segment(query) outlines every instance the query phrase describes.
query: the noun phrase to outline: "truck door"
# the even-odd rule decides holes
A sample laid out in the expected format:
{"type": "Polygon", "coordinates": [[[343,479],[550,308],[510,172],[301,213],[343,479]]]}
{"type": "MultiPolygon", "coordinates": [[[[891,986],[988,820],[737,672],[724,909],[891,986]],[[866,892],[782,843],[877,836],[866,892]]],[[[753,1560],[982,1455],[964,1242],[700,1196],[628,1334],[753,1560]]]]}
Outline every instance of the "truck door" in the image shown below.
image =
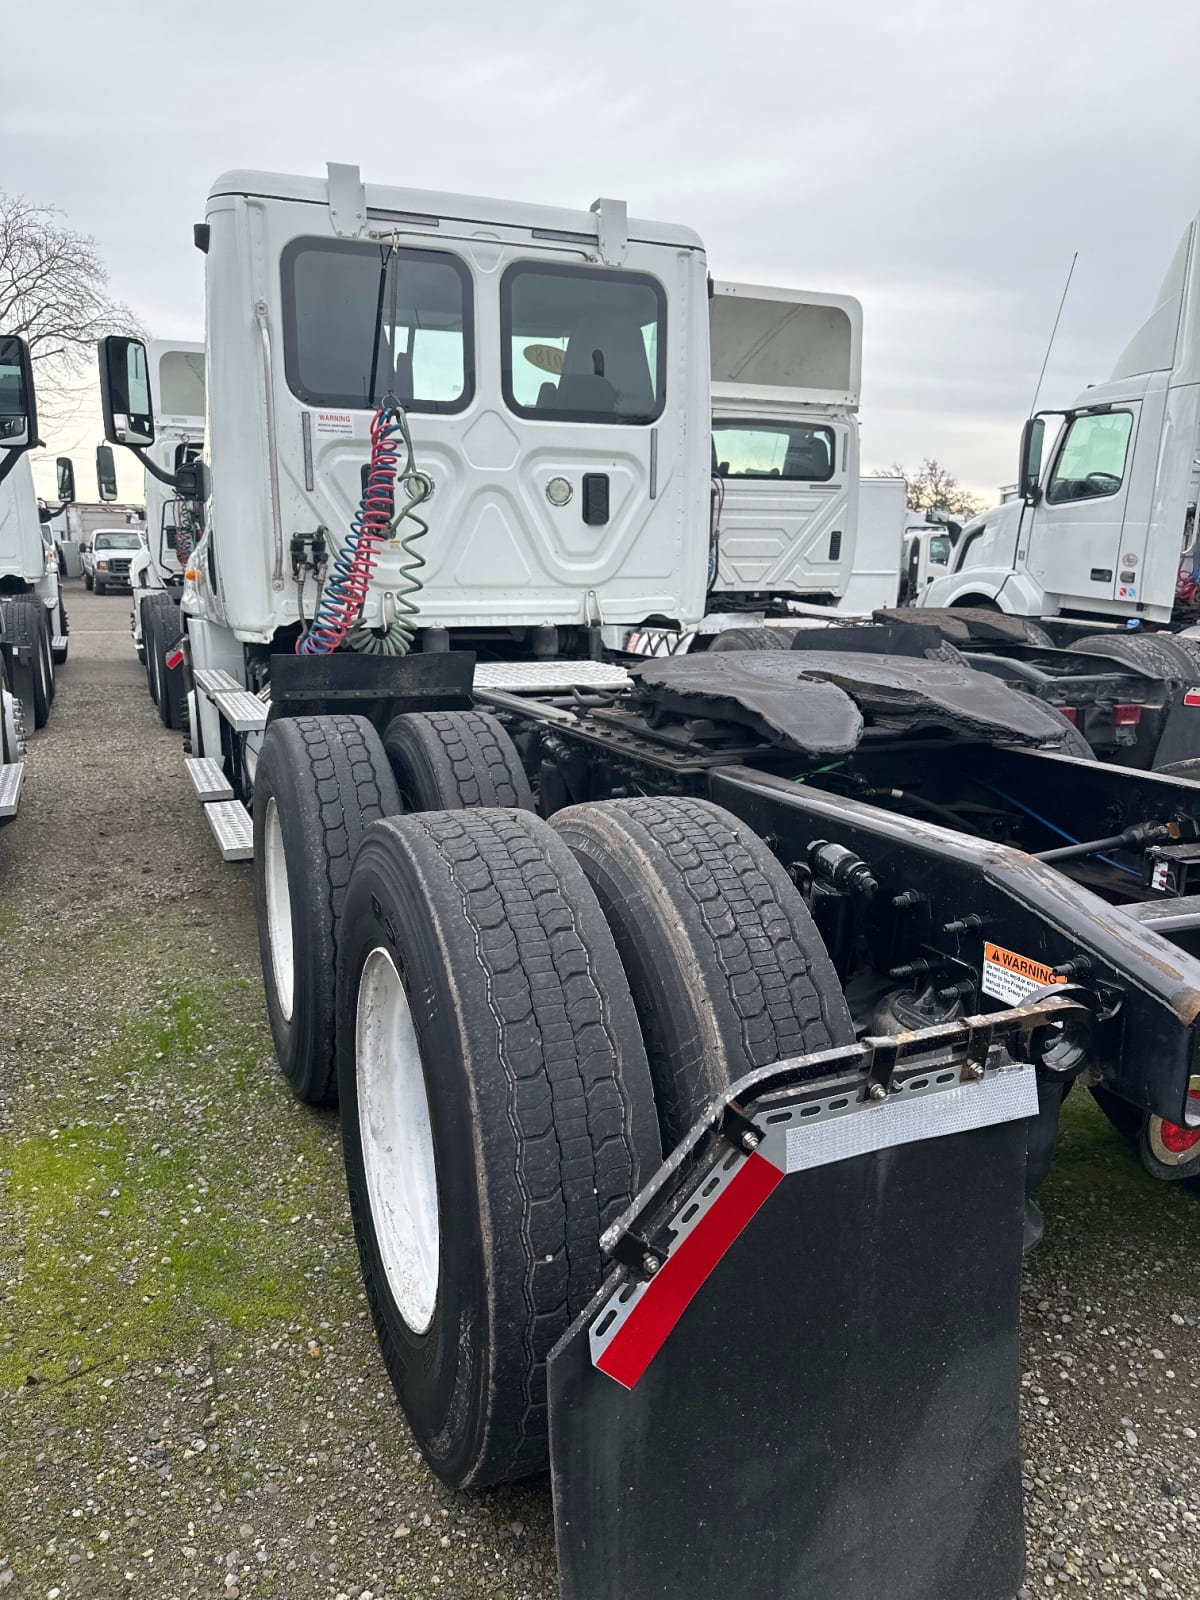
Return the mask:
{"type": "Polygon", "coordinates": [[[1089,601],[1138,598],[1118,578],[1128,490],[1128,465],[1131,461],[1141,403],[1133,400],[1113,409],[1074,416],[1064,430],[1044,486],[1044,494],[1027,524],[1026,567],[1043,590],[1062,604],[1086,606],[1089,601]]]}

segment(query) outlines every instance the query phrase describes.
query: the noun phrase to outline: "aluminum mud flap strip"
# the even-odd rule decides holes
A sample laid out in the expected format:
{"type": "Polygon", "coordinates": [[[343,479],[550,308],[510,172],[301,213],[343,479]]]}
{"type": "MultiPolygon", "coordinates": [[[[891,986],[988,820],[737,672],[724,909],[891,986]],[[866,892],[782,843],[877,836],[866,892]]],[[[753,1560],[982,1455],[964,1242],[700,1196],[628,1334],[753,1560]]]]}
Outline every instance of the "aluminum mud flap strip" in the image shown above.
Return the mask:
{"type": "Polygon", "coordinates": [[[1034,1068],[990,1065],[978,1082],[945,1055],[928,1069],[897,1076],[877,1101],[844,1077],[737,1101],[745,1133],[696,1139],[688,1179],[635,1206],[638,1245],[658,1268],[649,1276],[619,1267],[552,1352],[549,1365],[551,1462],[563,1600],[961,1600],[1014,1600],[1023,1569],[1018,1427],[1018,1315],[1024,1194],[1025,1120],[1037,1110],[1034,1068]]]}

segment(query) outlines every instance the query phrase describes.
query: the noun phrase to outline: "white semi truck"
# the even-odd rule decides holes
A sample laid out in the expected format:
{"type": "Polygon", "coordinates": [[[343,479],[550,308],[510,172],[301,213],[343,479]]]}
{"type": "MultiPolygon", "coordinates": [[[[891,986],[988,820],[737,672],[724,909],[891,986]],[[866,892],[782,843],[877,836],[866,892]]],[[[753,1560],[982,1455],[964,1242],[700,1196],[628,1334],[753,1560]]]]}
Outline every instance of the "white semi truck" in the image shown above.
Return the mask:
{"type": "Polygon", "coordinates": [[[862,308],[853,297],[716,281],[709,306],[712,392],[712,461],[715,501],[710,609],[720,614],[736,610],[778,611],[790,601],[832,604],[845,593],[853,566],[859,502],[859,432],[857,415],[861,389],[862,308]]]}
{"type": "Polygon", "coordinates": [[[903,480],[861,478],[858,411],[861,391],[862,307],[854,297],[785,288],[718,281],[711,286],[709,311],[712,396],[712,519],[707,610],[695,633],[682,640],[669,629],[642,630],[630,642],[639,653],[675,653],[682,648],[701,648],[720,631],[758,626],[810,613],[817,621],[836,612],[858,614],[897,604],[906,509],[903,480]]]}
{"type": "Polygon", "coordinates": [[[1200,217],[1189,223],[1148,317],[1120,355],[1107,382],[1084,390],[1069,407],[1039,411],[1022,432],[1018,494],[966,524],[948,573],[925,590],[919,603],[932,607],[990,605],[1020,617],[1166,625],[1195,622],[1196,512],[1200,481],[1200,217]]]}
{"type": "Polygon", "coordinates": [[[1022,430],[1018,492],[964,526],[947,570],[913,597],[931,623],[941,617],[952,639],[973,626],[975,660],[1062,709],[1103,758],[1161,770],[1200,759],[1200,652],[1195,519],[1200,467],[1200,253],[1195,218],[1178,246],[1150,316],[1122,352],[1107,383],[1089,388],[1065,409],[1040,411],[1022,430]]]}
{"type": "Polygon", "coordinates": [[[57,586],[58,568],[52,545],[43,540],[42,525],[26,454],[37,442],[38,426],[32,369],[26,344],[20,338],[0,337],[0,827],[17,815],[24,778],[27,727],[45,725],[53,695],[54,656],[59,648],[65,659],[65,632],[61,639],[54,633],[48,603],[56,603],[66,629],[57,586]]]}
{"type": "Polygon", "coordinates": [[[139,660],[145,665],[149,689],[166,728],[182,728],[184,711],[180,690],[181,674],[167,669],[166,658],[179,635],[178,608],[182,595],[187,554],[198,538],[190,503],[180,499],[172,483],[176,471],[199,460],[203,451],[205,397],[203,344],[174,341],[154,341],[147,347],[156,407],[155,442],[147,452],[145,479],[145,545],[135,554],[130,570],[132,639],[139,660]]]}
{"type": "MultiPolygon", "coordinates": [[[[1061,1094],[1084,1069],[1187,1152],[1164,1177],[1196,1174],[1200,1131],[1189,1094],[1200,1026],[1200,964],[1126,909],[1167,835],[1200,849],[1200,790],[1063,756],[1063,719],[956,661],[866,651],[729,653],[635,662],[621,650],[628,633],[664,618],[694,629],[706,607],[711,468],[707,277],[703,244],[688,228],[630,218],[614,199],[582,211],[364,184],[357,168],[332,164],[325,179],[242,171],[217,180],[195,239],[206,255],[207,459],[180,465],[174,487],[203,517],[167,668],[183,675],[194,783],[227,857],[252,856],[267,1009],[281,1071],[306,1102],[339,1100],[350,1194],[366,1291],[386,1364],[418,1445],[444,1483],[471,1488],[551,1469],[563,1600],[735,1600],[786,1592],[803,1565],[819,1599],[868,1600],[880,1585],[934,1600],[1011,1600],[1021,1578],[1017,1302],[1028,1183],[1048,1166],[1061,1094]],[[884,1508],[845,1539],[846,1498],[884,1508]],[[1076,843],[1063,866],[1041,860],[1062,826],[1076,843]],[[835,1440],[814,1470],[811,1438],[835,1440]]],[[[150,361],[140,341],[111,337],[100,348],[107,435],[142,453],[157,442],[150,361]]],[[[1152,907],[1161,922],[1182,902],[1165,886],[1152,907]]]]}
{"type": "Polygon", "coordinates": [[[55,664],[65,661],[68,648],[66,611],[59,585],[58,559],[52,542],[46,539],[26,452],[36,441],[37,414],[32,401],[32,382],[22,341],[6,337],[0,343],[0,447],[4,452],[0,457],[0,610],[4,615],[4,634],[15,654],[12,684],[22,700],[28,726],[40,728],[46,725],[55,696],[55,664]]]}

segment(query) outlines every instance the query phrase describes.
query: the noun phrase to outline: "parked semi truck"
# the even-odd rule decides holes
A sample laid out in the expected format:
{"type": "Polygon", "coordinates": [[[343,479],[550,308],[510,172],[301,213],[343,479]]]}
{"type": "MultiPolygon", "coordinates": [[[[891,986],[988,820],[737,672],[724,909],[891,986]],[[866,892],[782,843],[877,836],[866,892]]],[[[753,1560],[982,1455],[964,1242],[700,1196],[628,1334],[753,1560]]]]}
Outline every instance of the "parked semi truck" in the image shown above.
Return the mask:
{"type": "Polygon", "coordinates": [[[1197,567],[1195,512],[1200,474],[1200,252],[1194,218],[1180,241],[1150,315],[1122,351],[1107,382],[1084,390],[1069,407],[1039,411],[1022,434],[1018,495],[967,523],[950,573],[927,592],[923,602],[935,606],[989,602],[1014,615],[1049,618],[1170,625],[1196,621],[1195,585],[1180,580],[1197,567]]]}
{"type": "Polygon", "coordinates": [[[12,653],[12,688],[22,700],[27,726],[41,728],[48,720],[55,693],[55,664],[65,661],[68,647],[66,610],[59,587],[58,561],[52,545],[44,537],[38,502],[26,453],[37,441],[37,419],[27,355],[20,340],[0,339],[0,511],[0,609],[4,614],[4,634],[12,653]]]}
{"type": "Polygon", "coordinates": [[[863,613],[898,603],[902,541],[907,514],[903,480],[861,477],[858,412],[861,388],[862,308],[854,297],[718,281],[712,285],[709,308],[712,397],[712,513],[707,610],[693,634],[665,627],[640,630],[627,642],[640,654],[664,654],[703,648],[725,629],[768,625],[804,614],[863,613]]]}
{"type": "Polygon", "coordinates": [[[131,630],[138,659],[145,665],[149,689],[165,727],[182,728],[184,712],[180,690],[182,675],[165,665],[170,646],[179,635],[178,611],[187,556],[198,537],[190,502],[179,499],[172,477],[180,468],[200,460],[203,450],[205,396],[204,387],[204,346],[198,343],[155,341],[147,348],[156,407],[154,446],[148,450],[145,477],[145,543],[134,557],[130,571],[132,607],[131,630]]]}
{"type": "Polygon", "coordinates": [[[1199,257],[1194,219],[1179,245],[1150,316],[1120,355],[1108,383],[1086,389],[1069,408],[1039,412],[1022,430],[1018,489],[989,512],[966,523],[946,572],[914,597],[928,621],[959,641],[988,659],[983,665],[1064,709],[1102,757],[1162,769],[1200,758],[1200,642],[1197,638],[1195,507],[1200,476],[1200,336],[1197,332],[1199,257]],[[982,616],[984,610],[1014,619],[1006,626],[982,616]]]}
{"type": "MultiPolygon", "coordinates": [[[[580,211],[363,184],[358,168],[332,164],[325,179],[236,171],[216,181],[195,240],[206,255],[207,460],[179,467],[174,488],[203,516],[168,661],[183,677],[194,783],[226,857],[252,857],[267,1008],[281,1071],[304,1101],[338,1099],[363,1280],[386,1364],[418,1446],[444,1483],[469,1488],[550,1470],[565,1600],[784,1594],[803,1565],[814,1596],[919,1595],[944,1600],[1011,1600],[1022,1574],[1016,1306],[1029,1191],[1049,1166],[1061,1096],[1080,1076],[1187,1151],[1170,1175],[1192,1176],[1200,1123],[1191,1093],[1200,1025],[1200,966],[1188,949],[1187,863],[1200,856],[1200,787],[1063,755],[1070,728],[1058,714],[953,657],[872,650],[711,652],[647,662],[623,652],[628,633],[666,620],[693,629],[706,612],[710,523],[708,283],[702,242],[688,228],[630,218],[614,199],[580,211]]],[[[144,453],[157,439],[148,355],[138,340],[110,338],[100,350],[108,438],[144,453]]]]}
{"type": "Polygon", "coordinates": [[[709,304],[712,393],[712,468],[716,493],[712,557],[711,610],[776,610],[790,600],[833,604],[845,591],[852,571],[859,496],[859,434],[857,417],[861,388],[862,308],[853,297],[716,281],[709,304]]]}

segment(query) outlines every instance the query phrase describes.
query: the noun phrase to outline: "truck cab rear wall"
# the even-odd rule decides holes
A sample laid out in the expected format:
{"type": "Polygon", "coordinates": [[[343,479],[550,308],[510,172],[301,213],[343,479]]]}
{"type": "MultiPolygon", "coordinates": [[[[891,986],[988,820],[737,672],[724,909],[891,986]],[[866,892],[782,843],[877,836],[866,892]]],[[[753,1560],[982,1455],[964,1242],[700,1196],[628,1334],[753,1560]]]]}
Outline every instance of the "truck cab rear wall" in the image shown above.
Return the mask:
{"type": "MultiPolygon", "coordinates": [[[[378,251],[370,235],[394,237],[404,252],[429,252],[453,260],[464,279],[463,397],[434,411],[414,401],[410,421],[421,465],[434,481],[420,609],[430,625],[514,627],[585,622],[589,605],[613,628],[654,613],[697,619],[703,611],[704,564],[680,538],[679,527],[706,528],[708,512],[708,440],[682,419],[707,414],[707,339],[698,311],[707,304],[705,261],[698,242],[684,230],[646,230],[631,222],[621,265],[597,264],[598,252],[535,222],[543,208],[501,206],[488,239],[453,220],[459,197],[412,195],[366,186],[366,208],[388,212],[354,239],[338,239],[330,209],[298,179],[258,194],[219,187],[208,209],[207,298],[209,408],[213,477],[210,519],[227,622],[240,636],[258,638],[298,615],[293,585],[275,587],[280,538],[297,528],[326,527],[339,547],[359,499],[371,410],[299,395],[289,376],[289,345],[296,335],[284,300],[299,314],[285,254],[299,242],[378,251]],[[536,371],[525,351],[540,341],[504,334],[501,279],[515,263],[643,275],[661,285],[664,297],[662,410],[652,423],[580,424],[515,416],[501,395],[502,358],[520,361],[528,399],[554,375],[536,371]],[[583,519],[582,478],[590,472],[608,476],[611,501],[607,523],[589,526],[583,519]],[[268,356],[275,410],[279,505],[270,502],[271,447],[260,389],[268,356]],[[551,504],[546,485],[563,477],[572,491],[566,505],[551,504]],[[434,235],[426,219],[435,200],[441,223],[434,235]]],[[[394,585],[404,554],[387,547],[378,564],[378,589],[394,585]]],[[[596,219],[588,213],[547,213],[557,221],[596,235],[596,219]]],[[[374,297],[362,310],[368,324],[374,316],[374,297]]]]}

